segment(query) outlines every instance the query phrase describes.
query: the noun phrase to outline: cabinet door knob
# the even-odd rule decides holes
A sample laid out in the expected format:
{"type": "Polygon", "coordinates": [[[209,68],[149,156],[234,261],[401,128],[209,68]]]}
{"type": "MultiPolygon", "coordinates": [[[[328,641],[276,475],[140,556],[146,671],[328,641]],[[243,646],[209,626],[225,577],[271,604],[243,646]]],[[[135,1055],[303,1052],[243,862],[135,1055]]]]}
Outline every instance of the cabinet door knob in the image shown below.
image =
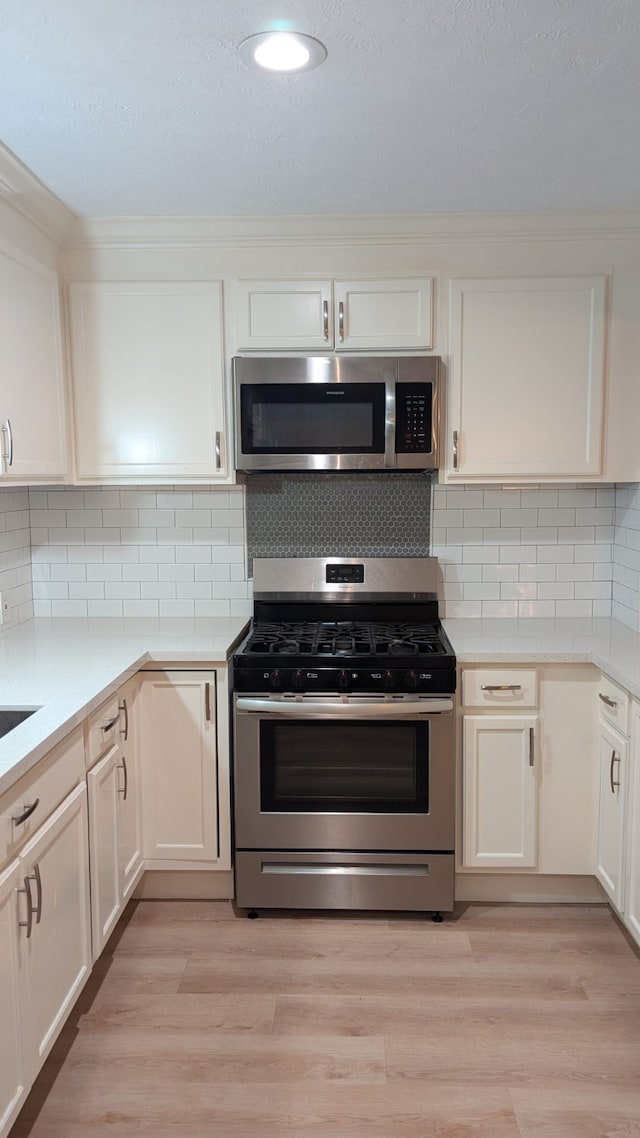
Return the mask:
{"type": "Polygon", "coordinates": [[[535,730],[532,725],[529,729],[529,766],[532,767],[534,766],[535,758],[535,730]]]}
{"type": "Polygon", "coordinates": [[[344,336],[345,328],[345,318],[344,305],[343,301],[339,301],[338,312],[339,336],[340,342],[344,342],[345,334],[344,336]]]}
{"type": "Polygon", "coordinates": [[[458,471],[459,461],[458,438],[459,433],[458,430],[453,430],[453,469],[458,471]]]}
{"type": "Polygon", "coordinates": [[[329,307],[328,302],[326,299],[323,303],[323,332],[324,340],[327,341],[329,340],[329,307]]]}

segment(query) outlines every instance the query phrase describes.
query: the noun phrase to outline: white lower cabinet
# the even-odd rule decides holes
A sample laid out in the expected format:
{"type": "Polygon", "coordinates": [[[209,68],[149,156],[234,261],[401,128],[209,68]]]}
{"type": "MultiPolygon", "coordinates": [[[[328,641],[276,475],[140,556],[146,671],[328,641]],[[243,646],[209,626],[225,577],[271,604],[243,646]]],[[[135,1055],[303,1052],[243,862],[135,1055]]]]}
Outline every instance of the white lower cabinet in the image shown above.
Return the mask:
{"type": "Polygon", "coordinates": [[[22,977],[19,964],[19,938],[21,934],[18,924],[18,889],[21,883],[19,862],[15,860],[0,875],[0,1005],[2,1012],[0,1019],[0,1136],[7,1134],[29,1091],[30,1081],[24,1044],[21,1008],[24,1003],[22,977]]]}
{"type": "Polygon", "coordinates": [[[600,787],[596,875],[614,906],[622,912],[623,906],[624,840],[625,802],[629,746],[628,741],[613,728],[602,723],[600,741],[600,787]]]}
{"type": "Polygon", "coordinates": [[[625,922],[634,939],[640,944],[640,702],[634,701],[631,706],[631,750],[630,754],[626,836],[626,857],[625,922]]]}
{"type": "Polygon", "coordinates": [[[149,868],[186,868],[189,862],[196,868],[218,862],[220,850],[218,835],[218,744],[216,726],[216,671],[151,671],[143,673],[141,687],[143,846],[145,860],[149,868]]]}
{"type": "Polygon", "coordinates": [[[25,891],[19,898],[21,927],[20,962],[26,976],[29,1034],[27,1044],[33,1059],[32,1076],[39,1070],[68,1015],[91,970],[90,906],[86,783],[80,783],[28,843],[20,854],[20,872],[25,881],[25,891]]]}
{"type": "MultiPolygon", "coordinates": [[[[117,716],[114,726],[107,733],[114,731],[116,740],[87,774],[89,809],[89,829],[93,960],[100,955],[143,871],[136,740],[135,731],[137,716],[134,712],[137,684],[132,682],[105,706],[107,726],[117,716]]],[[[101,708],[93,718],[93,724],[98,730],[104,716],[101,708]]]]}
{"type": "Polygon", "coordinates": [[[463,669],[462,677],[462,735],[460,856],[458,866],[461,871],[500,870],[563,876],[594,874],[598,809],[598,780],[597,763],[598,718],[596,708],[597,673],[590,666],[562,664],[538,668],[493,666],[463,669]]]}
{"type": "Polygon", "coordinates": [[[482,716],[465,716],[463,732],[463,814],[464,820],[463,865],[473,867],[533,867],[536,863],[538,812],[538,790],[535,764],[537,716],[486,715],[482,716]]]}

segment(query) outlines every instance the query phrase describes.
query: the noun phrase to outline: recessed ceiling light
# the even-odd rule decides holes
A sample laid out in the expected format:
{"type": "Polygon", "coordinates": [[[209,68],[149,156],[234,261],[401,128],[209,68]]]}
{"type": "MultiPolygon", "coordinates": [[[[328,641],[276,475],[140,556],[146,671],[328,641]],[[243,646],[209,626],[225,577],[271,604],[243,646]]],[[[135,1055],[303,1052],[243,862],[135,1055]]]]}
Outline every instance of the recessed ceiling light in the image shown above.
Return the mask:
{"type": "Polygon", "coordinates": [[[248,37],[239,46],[240,54],[249,62],[262,68],[279,72],[297,72],[310,70],[320,65],[327,56],[327,50],[320,41],[304,33],[275,31],[261,33],[248,37]]]}

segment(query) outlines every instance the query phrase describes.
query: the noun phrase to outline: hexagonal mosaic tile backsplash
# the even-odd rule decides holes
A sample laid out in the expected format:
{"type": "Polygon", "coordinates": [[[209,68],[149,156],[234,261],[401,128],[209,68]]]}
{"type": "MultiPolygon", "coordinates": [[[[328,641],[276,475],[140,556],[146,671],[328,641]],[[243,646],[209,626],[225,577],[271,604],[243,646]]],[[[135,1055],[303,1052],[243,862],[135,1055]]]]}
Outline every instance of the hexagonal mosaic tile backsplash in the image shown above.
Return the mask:
{"type": "Polygon", "coordinates": [[[251,475],[247,481],[247,538],[250,573],[253,557],[338,556],[423,556],[429,554],[431,477],[423,474],[360,474],[310,473],[251,475]]]}

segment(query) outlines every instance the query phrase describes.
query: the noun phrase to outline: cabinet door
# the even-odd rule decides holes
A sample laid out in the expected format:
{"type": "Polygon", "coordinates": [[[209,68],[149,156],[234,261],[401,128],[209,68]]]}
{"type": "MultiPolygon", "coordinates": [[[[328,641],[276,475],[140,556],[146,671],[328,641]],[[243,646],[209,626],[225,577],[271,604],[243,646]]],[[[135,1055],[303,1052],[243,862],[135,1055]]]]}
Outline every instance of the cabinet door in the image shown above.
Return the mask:
{"type": "Polygon", "coordinates": [[[26,978],[30,1033],[29,1047],[34,1059],[34,1073],[38,1071],[55,1040],[91,971],[91,946],[86,785],[83,781],[42,826],[23,850],[20,858],[21,876],[28,878],[34,913],[31,934],[23,927],[20,947],[26,978]]]}
{"type": "Polygon", "coordinates": [[[627,812],[626,851],[626,885],[625,920],[631,933],[640,945],[640,704],[634,701],[632,708],[632,752],[630,764],[630,776],[627,812]]]}
{"type": "Polygon", "coordinates": [[[18,862],[14,861],[0,876],[0,1007],[2,1011],[0,1018],[0,1134],[7,1134],[27,1094],[30,1084],[30,1073],[26,1068],[26,1058],[23,1044],[21,1022],[22,979],[19,962],[18,947],[18,889],[22,884],[18,862]]]}
{"type": "Polygon", "coordinates": [[[622,911],[624,819],[628,756],[628,742],[613,729],[602,723],[600,743],[600,792],[596,875],[616,908],[622,911]]]}
{"type": "Polygon", "coordinates": [[[450,374],[448,478],[507,479],[513,477],[592,477],[600,473],[603,400],[605,277],[567,278],[453,280],[450,286],[450,374]]]}
{"type": "Polygon", "coordinates": [[[236,289],[237,319],[237,350],[332,349],[334,343],[331,281],[295,280],[267,280],[261,281],[239,280],[236,289]]]}
{"type": "Polygon", "coordinates": [[[335,345],[338,350],[358,350],[424,349],[432,347],[432,318],[431,281],[427,279],[391,279],[371,281],[336,282],[335,289],[335,345]]]}
{"type": "Polygon", "coordinates": [[[117,772],[118,776],[118,850],[122,903],[126,902],[140,877],[143,868],[142,853],[142,833],[141,824],[138,732],[139,728],[139,709],[138,705],[139,683],[136,678],[119,691],[120,728],[121,739],[117,772]]]}
{"type": "Polygon", "coordinates": [[[93,960],[98,959],[121,913],[121,880],[118,844],[119,777],[120,752],[117,744],[87,774],[89,813],[89,839],[91,886],[91,913],[93,960]]]}
{"type": "Polygon", "coordinates": [[[23,482],[50,480],[54,482],[64,480],[67,470],[66,425],[64,395],[64,382],[58,278],[54,273],[28,258],[2,252],[0,256],[0,423],[2,429],[2,454],[0,480],[23,482]]]}
{"type": "Polygon", "coordinates": [[[215,703],[215,672],[150,672],[143,675],[141,691],[143,746],[143,846],[145,859],[154,859],[160,869],[164,862],[209,862],[218,857],[218,824],[215,703]]]}
{"type": "Polygon", "coordinates": [[[221,285],[217,282],[173,283],[111,282],[75,284],[70,289],[72,355],[76,422],[76,450],[77,472],[79,479],[216,479],[227,475],[227,460],[224,439],[224,364],[222,348],[222,316],[221,285]]]}
{"type": "Polygon", "coordinates": [[[463,723],[463,863],[465,867],[534,867],[536,863],[538,793],[535,761],[537,717],[504,716],[465,716],[463,723]]]}

